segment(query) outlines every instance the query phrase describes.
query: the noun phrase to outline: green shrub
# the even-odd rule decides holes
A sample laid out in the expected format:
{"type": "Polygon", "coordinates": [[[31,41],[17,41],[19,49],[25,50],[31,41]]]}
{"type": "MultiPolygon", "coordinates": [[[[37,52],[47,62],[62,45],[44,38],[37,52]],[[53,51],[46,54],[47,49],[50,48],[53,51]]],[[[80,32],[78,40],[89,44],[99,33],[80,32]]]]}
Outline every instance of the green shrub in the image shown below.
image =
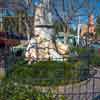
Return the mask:
{"type": "MultiPolygon", "coordinates": [[[[2,82],[0,85],[0,100],[32,100],[33,96],[36,100],[55,100],[55,98],[53,94],[49,90],[49,92],[45,94],[35,90],[33,88],[34,85],[38,86],[52,86],[63,85],[78,82],[87,78],[87,76],[85,76],[89,73],[85,73],[85,67],[86,67],[83,62],[78,61],[71,64],[72,63],[65,62],[47,61],[34,63],[30,65],[27,64],[26,61],[22,60],[19,61],[15,63],[17,64],[14,65],[12,70],[10,70],[7,76],[2,82]],[[85,78],[83,77],[84,75],[85,77],[85,78]]],[[[58,100],[66,100],[62,95],[61,98],[58,100]]]]}
{"type": "Polygon", "coordinates": [[[95,52],[90,61],[90,64],[98,66],[100,65],[100,54],[99,56],[97,52],[95,52]]]}
{"type": "Polygon", "coordinates": [[[32,90],[32,86],[21,84],[18,83],[12,80],[7,80],[3,81],[3,82],[0,86],[1,87],[0,90],[0,100],[32,100],[33,95],[34,91],[32,90]]]}
{"type": "Polygon", "coordinates": [[[33,89],[32,85],[25,84],[27,85],[23,84],[20,84],[11,80],[6,80],[4,84],[4,81],[0,86],[1,87],[0,90],[0,100],[55,100],[55,97],[54,97],[52,92],[50,91],[49,91],[46,93],[41,93],[41,92],[34,89],[33,89]]]}
{"type": "MultiPolygon", "coordinates": [[[[44,93],[40,91],[38,91],[32,87],[32,85],[25,84],[21,84],[13,81],[11,80],[7,80],[3,81],[0,85],[0,100],[56,100],[56,95],[50,90],[46,93],[44,93]]],[[[63,97],[65,96],[61,96],[60,95],[59,100],[67,100],[63,97]]]]}
{"type": "Polygon", "coordinates": [[[89,54],[93,55],[94,54],[94,50],[90,48],[77,48],[73,47],[75,48],[70,48],[71,52],[77,52],[77,53],[79,56],[84,55],[91,55],[89,54]]]}
{"type": "MultiPolygon", "coordinates": [[[[89,69],[84,68],[88,66],[84,65],[85,64],[79,61],[71,63],[65,62],[48,61],[34,63],[30,65],[29,65],[24,61],[17,61],[19,62],[14,65],[12,70],[8,73],[7,78],[22,83],[37,85],[44,85],[42,86],[48,85],[46,86],[51,85],[59,85],[68,84],[73,81],[73,82],[77,82],[79,81],[81,76],[84,76],[85,71],[89,69]]],[[[86,75],[89,73],[85,74],[86,75]]]]}

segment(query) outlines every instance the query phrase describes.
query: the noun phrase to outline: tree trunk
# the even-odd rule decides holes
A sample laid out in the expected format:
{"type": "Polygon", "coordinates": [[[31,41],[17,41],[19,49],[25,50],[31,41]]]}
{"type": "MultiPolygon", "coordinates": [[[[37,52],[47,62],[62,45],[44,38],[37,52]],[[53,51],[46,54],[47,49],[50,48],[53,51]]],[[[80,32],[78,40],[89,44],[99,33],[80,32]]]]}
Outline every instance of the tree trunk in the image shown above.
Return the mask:
{"type": "Polygon", "coordinates": [[[19,33],[23,32],[21,30],[22,26],[21,21],[21,16],[19,14],[18,18],[18,22],[19,28],[19,33]]]}
{"type": "Polygon", "coordinates": [[[67,42],[67,32],[64,32],[64,43],[66,46],[67,42]]]}
{"type": "Polygon", "coordinates": [[[68,25],[64,27],[64,43],[66,46],[67,42],[67,37],[69,32],[69,28],[68,25]]]}
{"type": "Polygon", "coordinates": [[[28,32],[30,32],[29,29],[28,23],[25,21],[26,31],[28,41],[29,43],[30,37],[30,33],[28,32]]]}

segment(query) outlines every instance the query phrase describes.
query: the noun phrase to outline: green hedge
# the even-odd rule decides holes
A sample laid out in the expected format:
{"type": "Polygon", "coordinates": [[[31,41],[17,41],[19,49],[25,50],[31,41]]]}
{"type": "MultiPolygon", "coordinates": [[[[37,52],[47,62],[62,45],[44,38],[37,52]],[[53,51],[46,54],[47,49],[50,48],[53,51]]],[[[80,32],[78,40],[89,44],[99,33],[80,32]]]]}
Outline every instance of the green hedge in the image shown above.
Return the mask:
{"type": "Polygon", "coordinates": [[[85,53],[89,51],[91,49],[87,48],[82,48],[72,47],[70,48],[71,52],[76,52],[80,55],[85,53]]]}
{"type": "MultiPolygon", "coordinates": [[[[0,85],[1,86],[0,91],[0,100],[55,100],[55,97],[51,91],[51,90],[46,93],[43,93],[32,88],[34,87],[32,85],[24,84],[20,84],[16,82],[9,80],[8,82],[7,80],[0,85]]],[[[62,99],[65,97],[61,98],[63,97],[60,97],[60,100],[64,100],[66,99],[62,99]]]]}
{"type": "Polygon", "coordinates": [[[52,85],[59,85],[68,84],[72,82],[77,82],[86,78],[81,78],[85,76],[83,74],[87,72],[86,76],[88,73],[88,71],[87,73],[88,68],[84,63],[79,61],[72,63],[64,62],[48,61],[34,63],[30,65],[28,65],[23,59],[21,62],[21,60],[17,62],[16,62],[15,66],[14,64],[12,71],[11,69],[9,73],[8,73],[7,77],[9,80],[9,78],[20,83],[23,83],[37,85],[41,85],[45,86],[52,85]]]}
{"type": "Polygon", "coordinates": [[[99,56],[98,52],[95,52],[91,58],[90,63],[92,65],[98,66],[99,68],[100,64],[100,54],[99,56]]]}
{"type": "MultiPolygon", "coordinates": [[[[35,100],[55,100],[55,98],[51,91],[47,92],[49,93],[44,94],[39,91],[37,91],[34,89],[33,88],[34,84],[36,86],[53,86],[62,85],[79,82],[81,80],[82,80],[86,79],[88,74],[87,71],[88,70],[86,66],[85,66],[83,62],[78,61],[73,64],[66,62],[60,62],[50,61],[40,62],[34,63],[30,65],[28,65],[26,61],[22,60],[20,60],[16,62],[13,67],[9,72],[4,80],[2,80],[2,83],[0,85],[0,100],[32,100],[32,98],[35,98],[35,100]]],[[[59,100],[66,100],[62,95],[59,100]]]]}
{"type": "MultiPolygon", "coordinates": [[[[35,88],[34,90],[32,85],[24,84],[20,84],[16,82],[14,82],[10,80],[8,81],[10,82],[6,81],[1,84],[0,85],[1,86],[0,89],[0,100],[56,100],[57,99],[55,94],[50,90],[46,93],[41,92],[36,90],[35,88]]],[[[67,99],[67,96],[66,99],[65,98],[64,96],[60,96],[59,99],[60,100],[69,100],[71,99],[67,99]]]]}
{"type": "Polygon", "coordinates": [[[78,56],[84,56],[82,55],[88,56],[86,55],[93,56],[95,52],[96,51],[92,48],[88,48],[90,47],[84,48],[79,48],[75,47],[77,48],[74,47],[69,49],[72,51],[70,52],[77,52],[78,56]]]}

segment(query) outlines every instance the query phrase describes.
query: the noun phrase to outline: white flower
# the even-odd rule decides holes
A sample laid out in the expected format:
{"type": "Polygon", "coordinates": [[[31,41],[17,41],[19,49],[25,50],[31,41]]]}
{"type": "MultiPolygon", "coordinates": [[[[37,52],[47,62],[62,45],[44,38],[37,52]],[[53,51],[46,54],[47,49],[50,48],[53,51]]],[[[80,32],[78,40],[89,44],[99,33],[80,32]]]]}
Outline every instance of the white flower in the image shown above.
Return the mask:
{"type": "Polygon", "coordinates": [[[19,84],[16,82],[13,84],[16,86],[19,84]]]}

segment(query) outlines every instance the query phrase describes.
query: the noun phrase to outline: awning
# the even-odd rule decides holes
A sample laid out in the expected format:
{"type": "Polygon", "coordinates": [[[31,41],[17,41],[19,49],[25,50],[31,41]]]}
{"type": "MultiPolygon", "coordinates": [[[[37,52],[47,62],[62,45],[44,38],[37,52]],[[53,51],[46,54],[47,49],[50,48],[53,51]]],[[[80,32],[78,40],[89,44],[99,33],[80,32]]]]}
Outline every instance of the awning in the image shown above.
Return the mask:
{"type": "Polygon", "coordinates": [[[0,32],[0,45],[12,46],[16,46],[17,45],[20,43],[20,40],[27,40],[27,37],[22,35],[22,34],[13,33],[9,32],[0,32]]]}
{"type": "Polygon", "coordinates": [[[0,38],[0,45],[5,46],[15,46],[19,44],[20,42],[18,40],[10,39],[5,39],[1,38],[3,39],[0,38]]]}
{"type": "Polygon", "coordinates": [[[27,37],[25,35],[12,32],[0,32],[0,37],[7,39],[15,39],[20,41],[21,40],[27,40],[27,37]]]}

